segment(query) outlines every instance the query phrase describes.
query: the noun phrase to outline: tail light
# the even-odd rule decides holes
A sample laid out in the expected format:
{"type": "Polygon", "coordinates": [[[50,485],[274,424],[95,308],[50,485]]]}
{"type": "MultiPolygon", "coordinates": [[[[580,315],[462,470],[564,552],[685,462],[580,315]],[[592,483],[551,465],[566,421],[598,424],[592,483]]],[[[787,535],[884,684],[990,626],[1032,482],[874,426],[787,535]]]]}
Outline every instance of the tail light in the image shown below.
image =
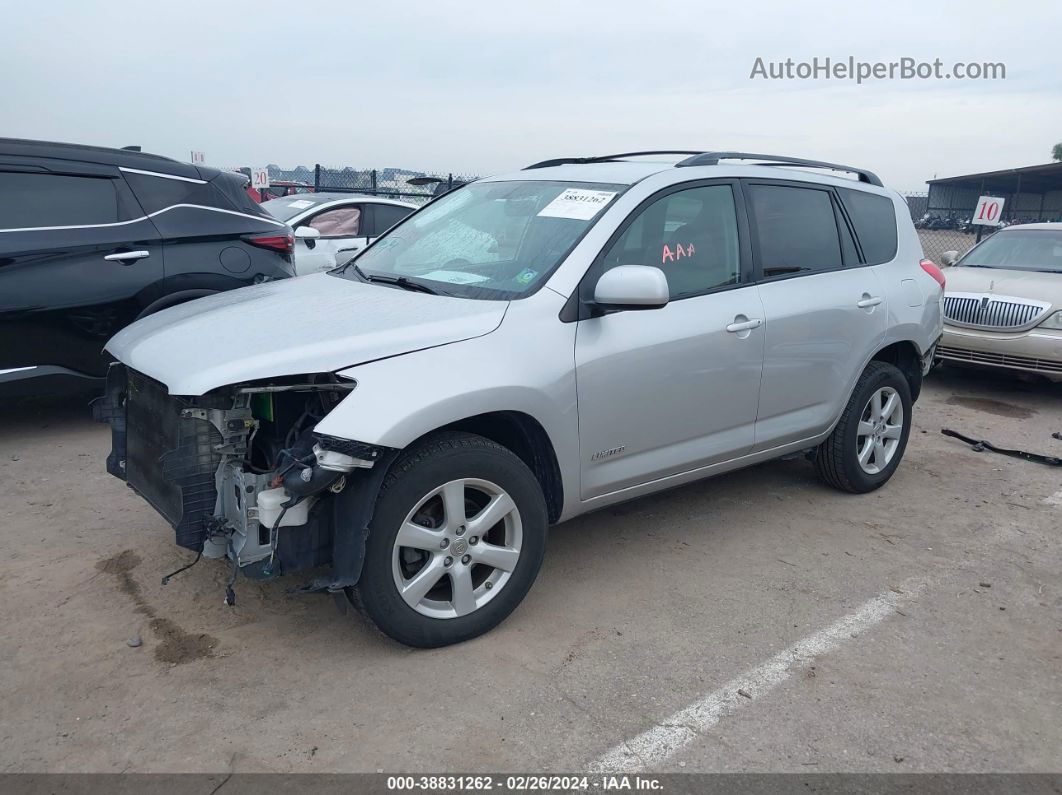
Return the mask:
{"type": "Polygon", "coordinates": [[[293,233],[289,231],[281,234],[271,232],[246,235],[243,238],[244,241],[254,246],[271,250],[290,256],[293,252],[295,239],[293,233]]]}
{"type": "Polygon", "coordinates": [[[938,267],[929,259],[921,259],[920,264],[921,268],[939,284],[943,291],[946,284],[946,278],[942,270],[938,267]]]}

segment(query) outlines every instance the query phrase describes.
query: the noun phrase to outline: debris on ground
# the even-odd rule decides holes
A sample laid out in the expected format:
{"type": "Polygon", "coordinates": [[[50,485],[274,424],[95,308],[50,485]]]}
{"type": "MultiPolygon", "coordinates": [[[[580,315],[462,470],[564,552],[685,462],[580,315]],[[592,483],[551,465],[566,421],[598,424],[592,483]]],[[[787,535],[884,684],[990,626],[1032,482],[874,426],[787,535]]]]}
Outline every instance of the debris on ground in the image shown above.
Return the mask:
{"type": "Polygon", "coordinates": [[[752,697],[751,693],[741,687],[737,692],[739,696],[745,697],[746,698],[751,699],[752,697]]]}
{"type": "Polygon", "coordinates": [[[127,646],[133,648],[137,648],[141,646],[143,642],[139,631],[132,634],[126,641],[127,646]]]}
{"type": "Polygon", "coordinates": [[[987,450],[1004,455],[1023,459],[1052,466],[1062,466],[1062,458],[1013,449],[1001,448],[994,445],[986,440],[977,440],[950,429],[942,428],[941,433],[946,436],[959,439],[971,445],[974,452],[982,452],[987,450]]]}
{"type": "Polygon", "coordinates": [[[990,588],[992,587],[990,582],[979,582],[979,587],[986,588],[990,588]]]}

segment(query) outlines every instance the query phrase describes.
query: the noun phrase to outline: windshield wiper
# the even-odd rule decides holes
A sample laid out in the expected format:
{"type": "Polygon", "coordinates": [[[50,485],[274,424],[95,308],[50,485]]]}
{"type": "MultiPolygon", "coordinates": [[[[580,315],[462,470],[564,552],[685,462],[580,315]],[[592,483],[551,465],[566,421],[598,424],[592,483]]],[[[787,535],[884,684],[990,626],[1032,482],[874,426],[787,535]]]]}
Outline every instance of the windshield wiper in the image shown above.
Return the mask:
{"type": "Polygon", "coordinates": [[[386,284],[396,286],[411,291],[421,292],[433,295],[442,295],[443,293],[422,283],[413,281],[403,276],[393,277],[374,274],[369,274],[362,270],[357,264],[353,264],[353,268],[360,278],[368,282],[386,284]]]}

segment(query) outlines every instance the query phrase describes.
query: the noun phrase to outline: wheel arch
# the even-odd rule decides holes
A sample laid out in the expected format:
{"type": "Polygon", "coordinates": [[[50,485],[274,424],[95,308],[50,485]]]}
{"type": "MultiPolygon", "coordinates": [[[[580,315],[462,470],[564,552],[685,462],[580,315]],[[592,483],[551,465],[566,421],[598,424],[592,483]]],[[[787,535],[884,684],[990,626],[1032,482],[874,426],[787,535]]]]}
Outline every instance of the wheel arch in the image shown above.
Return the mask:
{"type": "Polygon", "coordinates": [[[911,340],[901,340],[890,344],[880,349],[871,357],[871,361],[882,361],[896,366],[904,376],[910,388],[912,401],[916,401],[920,393],[923,380],[922,369],[922,359],[919,347],[911,340]]]}
{"type": "Polygon", "coordinates": [[[536,477],[543,491],[550,523],[555,523],[560,517],[564,502],[564,490],[557,455],[549,435],[539,421],[530,415],[520,411],[505,410],[482,413],[454,421],[426,433],[411,443],[410,448],[438,431],[461,431],[485,437],[507,448],[524,462],[536,477]]]}
{"type": "Polygon", "coordinates": [[[220,290],[214,289],[201,288],[183,290],[165,295],[151,302],[136,316],[137,320],[172,306],[220,292],[220,290]]]}

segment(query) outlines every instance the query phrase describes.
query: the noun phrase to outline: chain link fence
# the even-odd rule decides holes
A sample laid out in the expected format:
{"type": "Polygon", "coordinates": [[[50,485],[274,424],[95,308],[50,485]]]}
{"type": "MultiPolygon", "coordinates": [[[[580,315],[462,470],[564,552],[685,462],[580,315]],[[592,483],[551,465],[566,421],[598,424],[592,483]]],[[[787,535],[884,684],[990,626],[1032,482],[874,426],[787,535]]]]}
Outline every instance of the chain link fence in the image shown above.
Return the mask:
{"type": "Polygon", "coordinates": [[[301,165],[293,169],[284,169],[274,165],[269,166],[270,182],[280,188],[288,183],[293,193],[301,188],[322,192],[361,193],[378,196],[384,196],[417,204],[423,204],[435,196],[479,178],[473,175],[448,173],[435,173],[395,168],[373,169],[358,169],[350,167],[329,167],[317,164],[312,169],[301,165]]]}
{"type": "Polygon", "coordinates": [[[954,250],[962,255],[976,244],[979,240],[995,231],[996,227],[978,226],[970,224],[972,212],[964,214],[959,212],[944,213],[932,212],[928,207],[928,193],[907,193],[905,197],[911,216],[922,244],[924,256],[940,265],[943,252],[954,250]]]}

